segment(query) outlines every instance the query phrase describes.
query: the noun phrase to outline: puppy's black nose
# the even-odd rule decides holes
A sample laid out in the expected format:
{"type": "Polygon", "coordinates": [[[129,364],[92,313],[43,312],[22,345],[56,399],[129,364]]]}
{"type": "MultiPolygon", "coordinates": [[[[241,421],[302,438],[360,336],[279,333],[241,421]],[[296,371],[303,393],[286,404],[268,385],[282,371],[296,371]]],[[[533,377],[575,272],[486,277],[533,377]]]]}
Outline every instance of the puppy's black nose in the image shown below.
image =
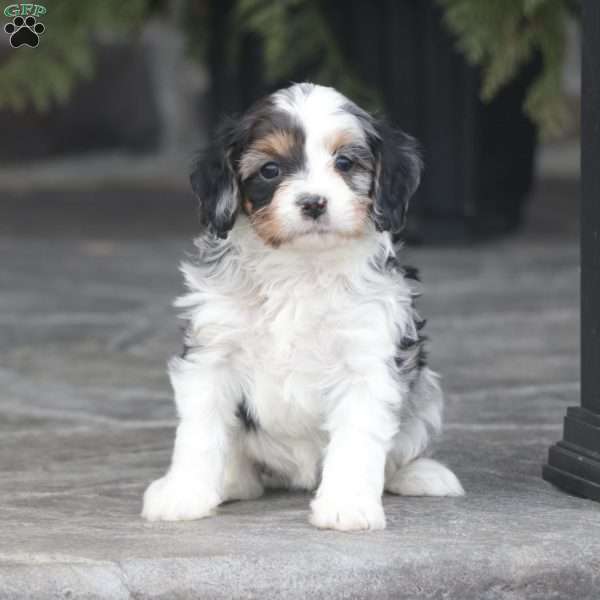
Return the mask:
{"type": "Polygon", "coordinates": [[[304,195],[299,198],[297,202],[301,209],[302,214],[308,218],[317,219],[326,211],[327,203],[326,199],[317,195],[304,195]]]}

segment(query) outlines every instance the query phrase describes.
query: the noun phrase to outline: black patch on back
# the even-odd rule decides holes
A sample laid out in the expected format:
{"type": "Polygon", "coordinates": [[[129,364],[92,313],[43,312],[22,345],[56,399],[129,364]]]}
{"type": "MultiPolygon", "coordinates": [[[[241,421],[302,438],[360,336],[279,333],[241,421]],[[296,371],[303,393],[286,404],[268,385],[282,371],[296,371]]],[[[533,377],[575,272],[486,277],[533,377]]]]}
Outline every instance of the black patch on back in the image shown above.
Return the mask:
{"type": "Polygon", "coordinates": [[[421,281],[419,271],[416,267],[411,266],[407,265],[401,265],[400,269],[406,279],[413,280],[419,282],[421,281]]]}
{"type": "Polygon", "coordinates": [[[236,417],[240,420],[244,428],[248,432],[255,432],[258,428],[258,424],[250,412],[245,398],[243,398],[238,405],[236,413],[236,417]]]}
{"type": "Polygon", "coordinates": [[[427,366],[427,352],[426,348],[427,336],[423,335],[419,332],[416,338],[403,337],[398,343],[394,359],[398,370],[403,373],[409,375],[420,371],[427,366]]]}
{"type": "MultiPolygon", "coordinates": [[[[413,308],[412,315],[414,327],[416,335],[411,337],[407,336],[400,339],[397,344],[395,358],[395,362],[396,366],[401,373],[409,376],[414,375],[427,366],[427,356],[426,345],[428,338],[423,334],[423,330],[426,324],[426,319],[421,318],[415,308],[415,302],[419,296],[418,291],[413,291],[411,295],[413,308]]],[[[400,274],[407,280],[416,282],[420,282],[420,277],[419,272],[416,268],[405,265],[401,265],[396,256],[390,256],[385,261],[385,265],[381,260],[381,265],[374,265],[380,271],[400,274]]]]}
{"type": "Polygon", "coordinates": [[[427,366],[428,353],[425,344],[426,337],[421,337],[420,339],[419,350],[417,358],[417,366],[420,371],[427,366]]]}

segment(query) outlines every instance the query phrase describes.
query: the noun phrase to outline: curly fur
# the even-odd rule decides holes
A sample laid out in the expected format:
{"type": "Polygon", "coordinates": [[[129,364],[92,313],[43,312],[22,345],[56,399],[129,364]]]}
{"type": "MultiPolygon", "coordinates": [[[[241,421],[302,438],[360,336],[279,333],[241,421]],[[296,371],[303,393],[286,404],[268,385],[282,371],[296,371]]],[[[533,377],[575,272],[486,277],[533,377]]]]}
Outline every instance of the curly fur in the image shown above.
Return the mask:
{"type": "Polygon", "coordinates": [[[333,89],[302,84],[280,91],[252,108],[200,164],[192,179],[201,201],[206,229],[196,242],[199,257],[181,267],[189,292],[176,302],[188,321],[184,355],[173,358],[168,366],[180,420],[169,472],[147,489],[142,514],[149,519],[192,519],[207,516],[223,501],[259,497],[267,484],[316,491],[309,520],[318,527],[346,530],[383,528],[386,524],[381,501],[383,490],[406,495],[461,495],[461,485],[449,469],[423,455],[441,426],[442,396],[436,375],[426,365],[424,322],[415,310],[415,272],[400,266],[390,235],[401,228],[410,196],[418,185],[421,164],[412,139],[398,131],[392,133],[333,89]],[[324,215],[308,217],[301,211],[303,199],[317,196],[326,200],[324,215]],[[262,176],[260,168],[269,161],[279,166],[277,182],[262,176]],[[336,171],[335,157],[342,151],[352,161],[350,170],[336,171]]]}

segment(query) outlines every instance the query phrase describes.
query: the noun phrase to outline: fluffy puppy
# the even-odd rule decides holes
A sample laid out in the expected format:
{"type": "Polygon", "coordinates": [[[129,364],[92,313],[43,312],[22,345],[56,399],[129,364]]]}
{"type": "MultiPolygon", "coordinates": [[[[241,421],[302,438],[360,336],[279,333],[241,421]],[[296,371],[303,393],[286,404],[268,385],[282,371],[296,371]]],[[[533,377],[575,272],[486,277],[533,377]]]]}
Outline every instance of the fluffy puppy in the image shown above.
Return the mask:
{"type": "Polygon", "coordinates": [[[179,418],[171,466],[166,475],[151,484],[144,495],[143,516],[150,520],[182,520],[208,517],[225,500],[259,498],[267,485],[317,491],[311,503],[310,522],[317,527],[344,530],[385,528],[382,491],[405,495],[456,496],[464,492],[451,470],[424,455],[433,436],[441,427],[442,396],[436,376],[427,366],[421,320],[413,305],[415,272],[399,266],[391,235],[402,228],[410,198],[420,182],[421,163],[412,137],[384,126],[334,89],[310,84],[298,84],[279,91],[256,104],[238,120],[227,123],[219,139],[199,163],[190,180],[200,202],[204,231],[197,241],[198,259],[181,266],[189,292],[177,301],[188,321],[183,353],[168,364],[179,418]]]}

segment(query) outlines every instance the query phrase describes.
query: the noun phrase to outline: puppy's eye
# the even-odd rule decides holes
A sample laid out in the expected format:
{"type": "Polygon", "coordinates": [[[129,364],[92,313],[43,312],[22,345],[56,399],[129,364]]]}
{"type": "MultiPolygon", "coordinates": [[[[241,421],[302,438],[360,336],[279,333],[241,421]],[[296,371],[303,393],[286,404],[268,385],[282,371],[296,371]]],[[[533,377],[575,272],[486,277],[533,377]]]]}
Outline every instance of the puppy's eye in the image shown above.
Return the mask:
{"type": "Polygon", "coordinates": [[[268,162],[263,165],[260,170],[260,174],[264,179],[269,180],[274,179],[280,175],[280,169],[278,164],[274,162],[268,162]]]}
{"type": "Polygon", "coordinates": [[[354,164],[353,160],[348,157],[344,155],[338,155],[335,160],[335,168],[339,171],[343,172],[347,172],[351,169],[354,164]]]}

